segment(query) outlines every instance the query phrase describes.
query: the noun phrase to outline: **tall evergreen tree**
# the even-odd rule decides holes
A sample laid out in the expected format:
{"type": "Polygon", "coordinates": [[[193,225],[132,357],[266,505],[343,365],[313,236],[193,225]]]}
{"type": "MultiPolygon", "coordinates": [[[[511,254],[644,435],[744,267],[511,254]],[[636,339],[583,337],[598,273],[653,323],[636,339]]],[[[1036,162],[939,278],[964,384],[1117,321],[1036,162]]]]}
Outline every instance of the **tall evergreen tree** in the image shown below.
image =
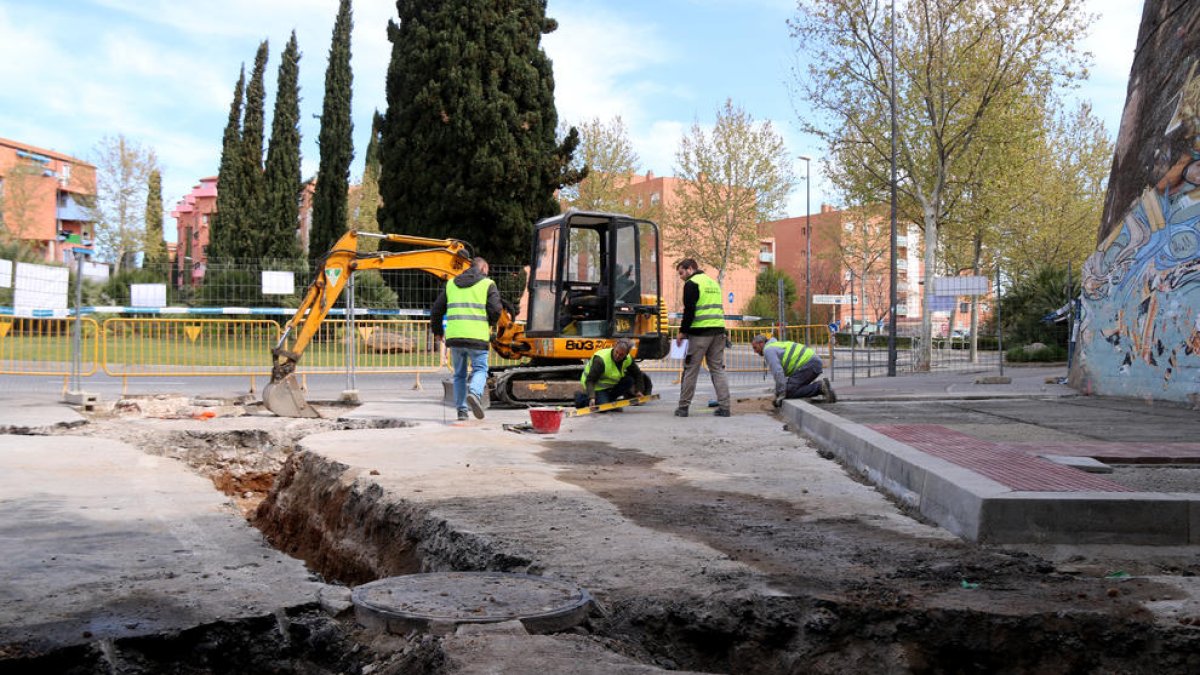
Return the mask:
{"type": "MultiPolygon", "coordinates": [[[[365,153],[364,168],[362,179],[356,190],[351,190],[349,197],[347,227],[361,232],[379,232],[377,217],[378,210],[381,205],[379,183],[380,162],[379,157],[379,142],[383,120],[382,116],[376,111],[373,117],[371,132],[365,153]]],[[[379,246],[379,240],[368,238],[360,241],[360,251],[376,251],[379,246]]]]}
{"type": "MultiPolygon", "coordinates": [[[[245,210],[245,198],[246,190],[242,176],[242,158],[241,123],[245,84],[244,65],[236,85],[223,137],[223,144],[218,173],[218,193],[214,217],[210,221],[210,243],[207,250],[207,259],[214,264],[223,264],[231,261],[250,247],[249,234],[245,210]]],[[[192,257],[191,239],[181,244],[186,256],[192,257]]]]}
{"type": "Polygon", "coordinates": [[[152,169],[149,175],[145,213],[145,238],[143,267],[153,271],[165,270],[167,261],[166,248],[163,239],[163,207],[161,173],[159,169],[152,169]]]}
{"type": "Polygon", "coordinates": [[[522,263],[528,257],[533,221],[559,212],[554,190],[578,182],[581,175],[569,166],[580,136],[573,127],[561,144],[556,139],[557,118],[551,62],[540,47],[541,36],[557,29],[557,23],[545,16],[545,0],[448,0],[434,4],[420,0],[397,0],[399,23],[389,22],[388,34],[393,46],[387,81],[387,109],[382,141],[381,206],[379,220],[382,231],[460,238],[479,244],[479,251],[498,264],[522,263]]]}
{"type": "Polygon", "coordinates": [[[275,259],[293,259],[299,256],[300,251],[296,234],[301,186],[300,165],[301,161],[299,119],[299,89],[298,80],[300,55],[294,30],[283,52],[278,75],[278,83],[270,141],[266,159],[264,204],[262,211],[265,218],[264,236],[260,252],[263,257],[275,259]]]}
{"type": "Polygon", "coordinates": [[[340,0],[339,10],[334,25],[325,80],[325,91],[319,135],[319,148],[320,156],[316,186],[313,201],[313,213],[308,252],[310,261],[320,259],[346,229],[350,165],[353,158],[351,107],[352,81],[351,48],[352,13],[350,0],[340,0]]]}
{"type": "Polygon", "coordinates": [[[258,47],[251,76],[246,86],[246,99],[241,131],[242,147],[242,177],[245,187],[245,212],[247,220],[250,248],[236,252],[237,257],[255,259],[262,258],[266,238],[267,218],[265,209],[266,189],[263,166],[265,91],[264,77],[268,59],[268,43],[265,39],[258,47]]]}

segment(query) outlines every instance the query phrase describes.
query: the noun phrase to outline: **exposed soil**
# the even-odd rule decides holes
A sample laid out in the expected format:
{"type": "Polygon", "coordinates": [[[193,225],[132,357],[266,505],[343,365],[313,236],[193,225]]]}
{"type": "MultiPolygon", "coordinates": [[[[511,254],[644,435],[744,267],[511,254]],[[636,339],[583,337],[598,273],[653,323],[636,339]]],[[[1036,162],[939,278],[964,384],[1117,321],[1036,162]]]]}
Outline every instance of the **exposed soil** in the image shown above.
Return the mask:
{"type": "MultiPolygon", "coordinates": [[[[1185,598],[1179,587],[1144,575],[1192,576],[1200,566],[1195,549],[1148,554],[983,547],[953,539],[919,536],[854,517],[828,517],[804,503],[698,486],[646,451],[593,440],[547,440],[537,456],[557,469],[555,478],[603,501],[635,526],[717,550],[726,558],[692,587],[657,588],[653,574],[598,593],[599,602],[588,623],[549,647],[600,651],[642,666],[588,672],[653,672],[659,669],[736,673],[953,672],[1024,673],[1152,672],[1156,674],[1200,672],[1200,612],[1187,610],[1166,622],[1145,607],[1185,598]],[[752,578],[730,573],[735,566],[748,566],[752,578]]],[[[440,512],[447,505],[420,501],[356,479],[364,471],[298,450],[301,439],[318,432],[403,424],[257,418],[247,425],[254,406],[234,405],[207,416],[195,406],[147,414],[154,407],[144,402],[100,414],[89,425],[63,433],[106,436],[185,462],[230,496],[278,549],[300,558],[325,579],[351,585],[387,576],[433,570],[486,570],[540,573],[548,567],[538,550],[458,527],[440,512]]],[[[472,650],[499,650],[500,641],[366,635],[342,608],[335,618],[312,607],[268,620],[216,624],[184,634],[121,641],[102,650],[90,645],[21,663],[38,672],[314,672],[430,673],[475,672],[460,662],[472,650]]],[[[517,518],[534,494],[453,507],[495,512],[517,518]]],[[[597,517],[574,502],[554,497],[554,519],[538,526],[597,517]]],[[[768,400],[738,399],[734,414],[772,412],[768,400]]],[[[730,453],[745,449],[725,438],[730,453]]]]}

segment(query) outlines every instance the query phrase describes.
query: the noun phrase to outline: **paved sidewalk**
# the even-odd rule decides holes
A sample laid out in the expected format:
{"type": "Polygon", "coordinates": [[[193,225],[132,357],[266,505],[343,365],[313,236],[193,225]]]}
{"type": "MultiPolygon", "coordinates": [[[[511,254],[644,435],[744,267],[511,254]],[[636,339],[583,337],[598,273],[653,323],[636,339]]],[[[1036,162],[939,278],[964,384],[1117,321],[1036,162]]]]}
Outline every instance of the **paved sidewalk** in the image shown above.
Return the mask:
{"type": "Polygon", "coordinates": [[[998,542],[1200,544],[1200,442],[1200,414],[1186,407],[1149,401],[1082,396],[1056,380],[1066,375],[1066,366],[1006,368],[1006,381],[995,371],[976,373],[942,373],[856,380],[855,386],[836,385],[840,402],[830,405],[789,402],[786,412],[796,425],[873,482],[953,532],[970,539],[998,542]],[[1096,475],[1072,466],[1075,458],[1094,458],[1096,470],[1112,469],[1099,462],[1117,464],[1124,468],[1176,465],[1168,492],[1130,487],[1110,476],[1096,475]]]}

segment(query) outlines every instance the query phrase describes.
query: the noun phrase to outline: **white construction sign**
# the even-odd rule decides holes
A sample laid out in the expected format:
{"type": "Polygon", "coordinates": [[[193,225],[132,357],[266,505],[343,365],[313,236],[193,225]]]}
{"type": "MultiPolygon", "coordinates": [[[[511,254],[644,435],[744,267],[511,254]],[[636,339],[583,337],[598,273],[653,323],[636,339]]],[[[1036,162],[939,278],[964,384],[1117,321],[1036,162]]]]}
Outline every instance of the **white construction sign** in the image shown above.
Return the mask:
{"type": "Polygon", "coordinates": [[[12,288],[12,281],[13,265],[12,260],[0,259],[0,288],[12,288]]]}
{"type": "Polygon", "coordinates": [[[137,307],[145,307],[160,308],[166,306],[166,284],[130,284],[131,301],[131,305],[137,307]]]}
{"type": "Polygon", "coordinates": [[[16,268],[14,295],[14,310],[17,315],[30,316],[33,310],[66,310],[68,306],[69,270],[64,267],[54,267],[18,262],[16,268]]]}
{"type": "Polygon", "coordinates": [[[987,295],[990,291],[990,282],[987,277],[979,276],[958,276],[954,277],[934,277],[934,294],[941,296],[974,296],[987,295]]]}
{"type": "Polygon", "coordinates": [[[277,271],[264,271],[261,272],[262,286],[262,293],[265,295],[291,295],[295,289],[293,272],[277,271]]]}

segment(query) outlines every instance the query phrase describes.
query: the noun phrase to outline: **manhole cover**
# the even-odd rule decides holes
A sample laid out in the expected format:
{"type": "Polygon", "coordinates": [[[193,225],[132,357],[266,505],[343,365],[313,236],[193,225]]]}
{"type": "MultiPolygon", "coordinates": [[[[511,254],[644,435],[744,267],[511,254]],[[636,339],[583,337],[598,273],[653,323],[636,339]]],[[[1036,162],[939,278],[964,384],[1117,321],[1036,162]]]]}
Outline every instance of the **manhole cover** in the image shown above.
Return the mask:
{"type": "Polygon", "coordinates": [[[489,623],[520,620],[530,633],[545,633],[564,630],[583,622],[590,608],[591,596],[586,590],[564,581],[523,574],[488,572],[448,572],[409,575],[382,579],[356,587],[351,593],[357,619],[366,626],[399,634],[420,630],[438,634],[452,633],[460,623],[489,623]]]}

